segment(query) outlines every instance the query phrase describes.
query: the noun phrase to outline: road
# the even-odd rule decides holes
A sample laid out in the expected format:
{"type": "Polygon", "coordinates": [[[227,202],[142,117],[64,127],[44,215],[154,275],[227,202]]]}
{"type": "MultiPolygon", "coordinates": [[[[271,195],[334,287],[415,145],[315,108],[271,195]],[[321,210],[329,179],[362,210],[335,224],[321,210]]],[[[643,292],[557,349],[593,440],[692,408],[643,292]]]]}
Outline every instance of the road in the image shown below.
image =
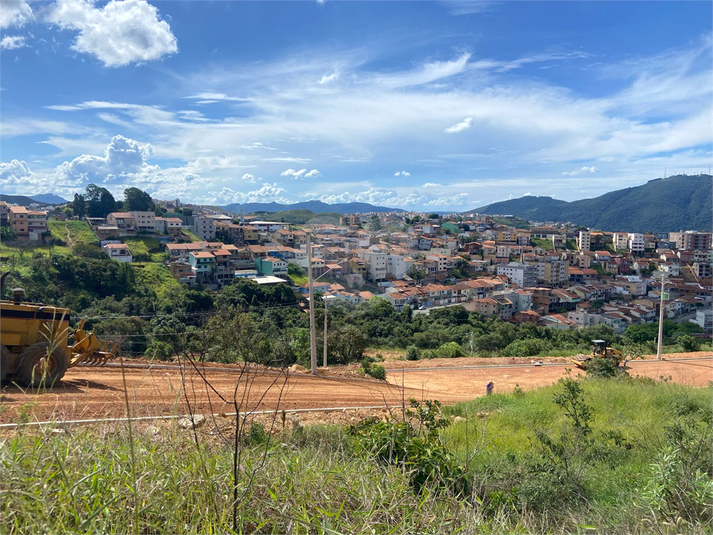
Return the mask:
{"type": "MultiPolygon", "coordinates": [[[[484,395],[486,382],[495,382],[495,392],[508,392],[517,385],[526,390],[552,384],[574,367],[566,362],[554,362],[540,366],[504,359],[487,359],[488,365],[483,365],[483,359],[461,358],[410,362],[386,362],[388,382],[340,376],[340,368],[330,369],[327,376],[314,377],[303,373],[290,374],[289,378],[275,370],[259,370],[240,375],[237,368],[225,365],[206,367],[201,373],[176,366],[134,367],[119,367],[70,369],[61,384],[52,389],[38,392],[24,392],[13,385],[5,385],[0,403],[0,423],[43,420],[74,420],[127,416],[127,402],[131,417],[166,416],[194,412],[215,414],[234,412],[232,400],[236,399],[242,411],[274,409],[302,409],[398,405],[403,398],[437,399],[446,405],[484,395]]],[[[670,376],[673,381],[694,386],[703,386],[713,379],[713,353],[667,355],[665,361],[641,360],[628,363],[628,373],[656,378],[670,376]]]]}

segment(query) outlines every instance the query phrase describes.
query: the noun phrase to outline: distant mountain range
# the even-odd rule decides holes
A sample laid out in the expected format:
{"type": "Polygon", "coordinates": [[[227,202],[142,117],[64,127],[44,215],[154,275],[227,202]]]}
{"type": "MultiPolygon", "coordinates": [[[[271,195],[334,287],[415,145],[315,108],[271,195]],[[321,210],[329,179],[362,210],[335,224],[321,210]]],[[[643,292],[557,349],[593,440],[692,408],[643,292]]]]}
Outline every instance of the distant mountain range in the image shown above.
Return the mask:
{"type": "Polygon", "coordinates": [[[31,197],[19,195],[12,195],[0,194],[0,199],[11,204],[16,204],[22,206],[28,206],[35,203],[44,205],[51,204],[63,204],[69,202],[64,199],[54,194],[46,193],[48,194],[41,194],[31,197]]]}
{"type": "Polygon", "coordinates": [[[569,222],[605,231],[654,232],[674,232],[680,230],[713,230],[713,180],[711,175],[677,175],[672,177],[655,179],[641,186],[617,190],[594,198],[568,202],[546,197],[529,196],[495,203],[471,210],[478,213],[493,215],[512,215],[524,219],[538,221],[569,222]]]}
{"type": "Polygon", "coordinates": [[[317,200],[291,204],[269,203],[247,203],[243,204],[235,203],[219,207],[237,214],[242,210],[246,214],[260,212],[277,212],[297,210],[307,210],[317,213],[332,213],[347,214],[376,212],[380,213],[387,212],[404,212],[404,210],[394,208],[375,206],[368,203],[364,203],[354,202],[350,203],[328,204],[317,200]]]}

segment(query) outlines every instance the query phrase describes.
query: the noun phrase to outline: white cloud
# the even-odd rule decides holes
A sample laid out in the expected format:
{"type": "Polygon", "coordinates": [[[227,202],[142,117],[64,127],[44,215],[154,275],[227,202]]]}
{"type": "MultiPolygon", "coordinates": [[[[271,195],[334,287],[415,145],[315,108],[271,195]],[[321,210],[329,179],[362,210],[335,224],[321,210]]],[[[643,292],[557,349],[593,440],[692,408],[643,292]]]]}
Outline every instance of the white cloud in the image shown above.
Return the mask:
{"type": "Polygon", "coordinates": [[[58,174],[67,180],[72,181],[81,180],[87,182],[105,182],[109,183],[121,181],[140,173],[145,173],[158,168],[149,166],[146,160],[153,155],[153,150],[150,144],[141,144],[136,141],[118,135],[113,137],[110,143],[105,150],[104,156],[88,155],[82,155],[69,162],[65,162],[57,168],[58,174]]]}
{"type": "Polygon", "coordinates": [[[314,178],[322,175],[321,174],[317,169],[312,169],[303,176],[306,178],[314,178]]]}
{"type": "Polygon", "coordinates": [[[339,75],[335,72],[331,73],[332,74],[322,76],[320,80],[319,79],[319,84],[323,84],[328,83],[337,79],[339,75]]]}
{"type": "Polygon", "coordinates": [[[298,178],[307,173],[307,169],[302,168],[304,169],[297,170],[290,168],[281,173],[281,176],[290,176],[294,178],[298,178]]]}
{"type": "Polygon", "coordinates": [[[14,182],[31,175],[31,172],[25,161],[20,161],[15,159],[8,163],[0,163],[0,182],[5,183],[12,181],[14,182]]]}
{"type": "Polygon", "coordinates": [[[460,122],[452,126],[445,129],[445,133],[456,133],[471,129],[473,121],[473,117],[468,117],[460,122]]]}
{"type": "Polygon", "coordinates": [[[112,0],[101,8],[96,8],[91,0],[58,0],[53,9],[48,13],[47,20],[64,29],[73,29],[79,32],[72,47],[76,51],[94,56],[109,67],[119,67],[159,59],[178,51],[177,42],[167,22],[159,18],[157,9],[143,0],[112,0]]]}
{"type": "Polygon", "coordinates": [[[422,187],[427,188],[439,187],[443,187],[442,184],[429,182],[428,183],[424,183],[422,187]]]}
{"type": "Polygon", "coordinates": [[[565,176],[576,176],[583,173],[595,173],[597,169],[593,166],[583,166],[579,169],[578,169],[568,172],[561,173],[565,176]]]}
{"type": "Polygon", "coordinates": [[[262,178],[260,177],[256,177],[253,175],[249,173],[245,173],[242,177],[242,181],[250,183],[255,183],[262,180],[262,178]]]}
{"type": "Polygon", "coordinates": [[[394,173],[394,176],[398,177],[399,176],[407,177],[411,176],[411,173],[407,171],[396,171],[398,172],[394,173]]]}
{"type": "Polygon", "coordinates": [[[0,3],[0,30],[12,26],[20,27],[31,21],[34,17],[32,9],[26,0],[2,0],[0,3]]]}
{"type": "Polygon", "coordinates": [[[11,50],[21,48],[27,46],[25,42],[25,37],[21,36],[5,36],[0,42],[0,50],[11,50]]]}
{"type": "Polygon", "coordinates": [[[266,183],[260,189],[247,192],[239,192],[227,187],[223,188],[220,192],[214,193],[210,196],[205,198],[201,201],[210,204],[215,204],[222,205],[234,203],[241,203],[239,204],[262,202],[288,202],[282,195],[286,190],[275,183],[266,183]]]}

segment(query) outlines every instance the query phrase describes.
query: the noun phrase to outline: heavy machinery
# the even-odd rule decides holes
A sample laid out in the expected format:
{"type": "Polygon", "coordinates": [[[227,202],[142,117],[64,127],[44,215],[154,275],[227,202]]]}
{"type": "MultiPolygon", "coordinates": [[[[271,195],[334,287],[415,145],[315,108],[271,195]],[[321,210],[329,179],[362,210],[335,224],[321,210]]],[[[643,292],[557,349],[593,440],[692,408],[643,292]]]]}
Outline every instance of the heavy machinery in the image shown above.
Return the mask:
{"type": "MultiPolygon", "coordinates": [[[[117,355],[117,346],[98,340],[94,334],[85,332],[83,319],[75,330],[70,329],[69,322],[70,311],[68,309],[34,303],[23,302],[24,290],[18,288],[13,290],[12,300],[0,300],[0,381],[13,381],[23,387],[37,388],[43,386],[51,387],[63,377],[67,369],[79,365],[102,365],[117,355]]],[[[4,273],[0,278],[0,296],[4,285],[4,281],[8,273],[4,273]]]]}
{"type": "Polygon", "coordinates": [[[607,346],[607,342],[604,340],[592,340],[593,347],[591,356],[573,358],[572,362],[579,368],[585,370],[586,370],[587,364],[594,359],[600,359],[602,358],[611,360],[614,365],[618,367],[623,359],[623,355],[621,351],[607,346]]]}

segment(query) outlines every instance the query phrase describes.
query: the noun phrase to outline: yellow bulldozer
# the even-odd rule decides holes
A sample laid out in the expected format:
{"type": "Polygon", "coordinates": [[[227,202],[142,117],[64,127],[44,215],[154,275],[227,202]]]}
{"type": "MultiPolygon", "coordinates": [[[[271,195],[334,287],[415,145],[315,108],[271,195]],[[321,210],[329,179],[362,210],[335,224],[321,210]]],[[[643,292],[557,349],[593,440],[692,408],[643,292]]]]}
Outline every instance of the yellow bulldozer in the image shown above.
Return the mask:
{"type": "MultiPolygon", "coordinates": [[[[84,319],[80,322],[77,328],[71,329],[69,323],[70,309],[23,301],[24,290],[17,288],[12,291],[12,299],[0,301],[0,382],[12,381],[23,387],[37,388],[42,386],[51,387],[64,376],[67,369],[79,365],[103,365],[118,354],[116,345],[101,341],[93,334],[84,331],[84,319]]],[[[5,279],[8,273],[4,273],[0,278],[0,296],[2,293],[5,279]]]]}
{"type": "Polygon", "coordinates": [[[607,342],[604,340],[592,340],[593,347],[591,356],[581,357],[577,357],[571,360],[578,368],[586,370],[588,363],[595,359],[608,359],[617,367],[619,366],[624,357],[621,351],[607,346],[607,342]]]}

